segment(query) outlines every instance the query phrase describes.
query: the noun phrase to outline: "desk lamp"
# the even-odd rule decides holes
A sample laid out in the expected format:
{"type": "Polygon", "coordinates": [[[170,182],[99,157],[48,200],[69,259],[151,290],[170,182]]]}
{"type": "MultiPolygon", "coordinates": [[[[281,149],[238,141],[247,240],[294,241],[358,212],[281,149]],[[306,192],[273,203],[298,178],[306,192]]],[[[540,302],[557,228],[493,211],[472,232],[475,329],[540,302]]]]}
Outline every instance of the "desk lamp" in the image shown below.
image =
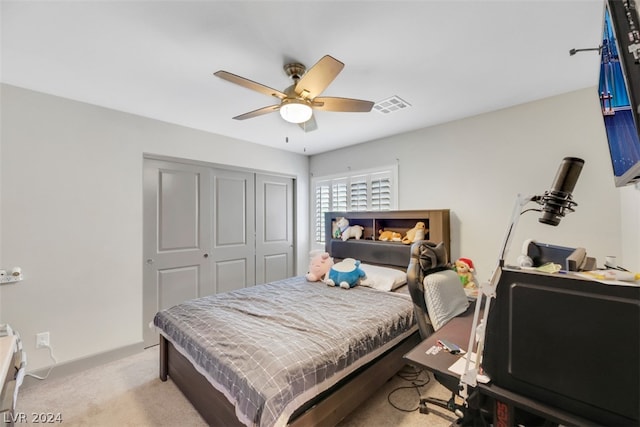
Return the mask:
{"type": "Polygon", "coordinates": [[[464,372],[461,376],[460,384],[461,396],[466,400],[468,396],[467,386],[475,387],[478,381],[488,382],[488,378],[479,371],[484,342],[484,327],[487,322],[491,299],[495,297],[495,292],[514,232],[520,217],[523,213],[533,211],[542,212],[539,222],[553,226],[557,226],[566,213],[573,212],[576,204],[572,199],[572,194],[585,161],[574,157],[565,157],[562,161],[554,179],[551,189],[542,195],[517,196],[512,215],[500,252],[497,266],[493,272],[489,282],[481,285],[476,304],[469,342],[464,372]],[[481,325],[478,329],[478,321],[483,295],[487,297],[487,301],[481,325]],[[529,202],[534,202],[540,205],[540,208],[523,209],[529,202]],[[475,349],[476,359],[472,360],[471,354],[475,349]]]}

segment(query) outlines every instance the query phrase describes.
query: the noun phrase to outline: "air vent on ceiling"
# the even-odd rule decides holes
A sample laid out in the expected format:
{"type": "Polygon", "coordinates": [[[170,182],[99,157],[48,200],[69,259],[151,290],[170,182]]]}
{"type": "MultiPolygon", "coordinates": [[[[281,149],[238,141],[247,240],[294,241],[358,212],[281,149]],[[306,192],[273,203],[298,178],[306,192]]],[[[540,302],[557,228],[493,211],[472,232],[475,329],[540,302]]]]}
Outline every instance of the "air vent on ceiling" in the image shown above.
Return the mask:
{"type": "Polygon", "coordinates": [[[378,102],[372,108],[382,114],[387,114],[399,111],[410,107],[411,105],[396,95],[378,102]]]}

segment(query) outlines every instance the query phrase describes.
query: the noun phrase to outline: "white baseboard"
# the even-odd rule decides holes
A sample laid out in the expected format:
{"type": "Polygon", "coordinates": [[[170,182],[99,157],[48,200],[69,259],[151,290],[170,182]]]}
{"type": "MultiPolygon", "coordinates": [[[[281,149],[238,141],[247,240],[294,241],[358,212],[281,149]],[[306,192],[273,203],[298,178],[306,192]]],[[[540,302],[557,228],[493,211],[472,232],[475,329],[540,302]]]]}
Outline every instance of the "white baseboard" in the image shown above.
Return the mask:
{"type": "MultiPolygon", "coordinates": [[[[56,364],[51,371],[47,379],[59,378],[73,374],[139,353],[144,350],[144,345],[141,340],[140,342],[108,351],[62,363],[56,364]]],[[[22,387],[26,388],[41,381],[26,374],[22,387]]],[[[27,372],[42,377],[46,375],[50,368],[48,367],[32,371],[27,372]]]]}

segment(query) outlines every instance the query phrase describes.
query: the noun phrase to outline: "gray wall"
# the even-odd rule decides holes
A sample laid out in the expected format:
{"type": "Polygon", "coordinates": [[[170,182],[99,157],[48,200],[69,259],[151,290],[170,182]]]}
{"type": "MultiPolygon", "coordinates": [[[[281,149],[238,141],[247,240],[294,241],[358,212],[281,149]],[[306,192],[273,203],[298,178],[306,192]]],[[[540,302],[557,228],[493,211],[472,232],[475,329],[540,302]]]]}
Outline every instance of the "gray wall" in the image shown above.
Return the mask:
{"type": "MultiPolygon", "coordinates": [[[[427,209],[448,208],[452,210],[452,258],[467,257],[473,259],[480,280],[488,279],[496,264],[498,255],[511,215],[517,194],[540,194],[549,189],[561,160],[565,156],[582,157],[586,163],[574,193],[574,199],[579,205],[575,212],[564,218],[557,228],[538,224],[538,213],[523,214],[515,235],[508,260],[515,261],[524,240],[529,238],[565,246],[581,246],[603,263],[606,255],[616,255],[622,264],[640,270],[639,221],[640,192],[632,186],[621,190],[614,187],[609,157],[596,89],[587,89],[510,108],[314,156],[310,159],[310,172],[315,176],[338,173],[348,170],[366,169],[396,161],[399,165],[399,209],[427,209]]],[[[394,114],[380,119],[394,121],[394,114]]]]}
{"type": "Polygon", "coordinates": [[[0,322],[8,322],[21,333],[29,359],[29,371],[51,364],[46,349],[35,350],[35,333],[50,330],[52,346],[59,361],[66,362],[141,343],[142,335],[142,203],[143,153],[198,160],[290,175],[297,179],[297,271],[304,273],[308,262],[308,158],[303,156],[128,114],[9,86],[2,85],[1,179],[2,205],[0,230],[1,234],[2,266],[21,266],[26,280],[17,284],[1,286],[0,322]]]}

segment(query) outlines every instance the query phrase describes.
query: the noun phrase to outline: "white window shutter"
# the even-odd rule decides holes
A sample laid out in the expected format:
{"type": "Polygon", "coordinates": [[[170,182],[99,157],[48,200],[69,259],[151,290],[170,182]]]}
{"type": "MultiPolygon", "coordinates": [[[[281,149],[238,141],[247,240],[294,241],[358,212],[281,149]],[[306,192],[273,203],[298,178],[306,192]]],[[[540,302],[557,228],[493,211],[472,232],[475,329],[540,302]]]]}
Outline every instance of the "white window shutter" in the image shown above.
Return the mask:
{"type": "Polygon", "coordinates": [[[327,181],[316,183],[315,200],[315,242],[324,242],[325,231],[324,213],[331,210],[331,191],[330,183],[327,181]]]}
{"type": "Polygon", "coordinates": [[[361,176],[359,177],[355,177],[351,179],[350,188],[350,211],[364,211],[368,210],[368,193],[367,176],[361,176]]]}
{"type": "Polygon", "coordinates": [[[392,210],[392,183],[390,174],[377,174],[371,178],[371,210],[377,211],[378,210],[392,210]]]}
{"type": "Polygon", "coordinates": [[[332,185],[332,198],[331,211],[348,211],[348,202],[347,183],[346,179],[341,179],[343,180],[334,181],[332,185]]]}
{"type": "Polygon", "coordinates": [[[314,239],[316,243],[324,243],[325,235],[325,229],[324,216],[326,212],[335,211],[367,211],[390,210],[396,208],[396,193],[397,167],[393,166],[380,170],[355,172],[348,176],[323,177],[311,180],[315,199],[315,209],[313,213],[312,224],[314,224],[314,239]]]}

